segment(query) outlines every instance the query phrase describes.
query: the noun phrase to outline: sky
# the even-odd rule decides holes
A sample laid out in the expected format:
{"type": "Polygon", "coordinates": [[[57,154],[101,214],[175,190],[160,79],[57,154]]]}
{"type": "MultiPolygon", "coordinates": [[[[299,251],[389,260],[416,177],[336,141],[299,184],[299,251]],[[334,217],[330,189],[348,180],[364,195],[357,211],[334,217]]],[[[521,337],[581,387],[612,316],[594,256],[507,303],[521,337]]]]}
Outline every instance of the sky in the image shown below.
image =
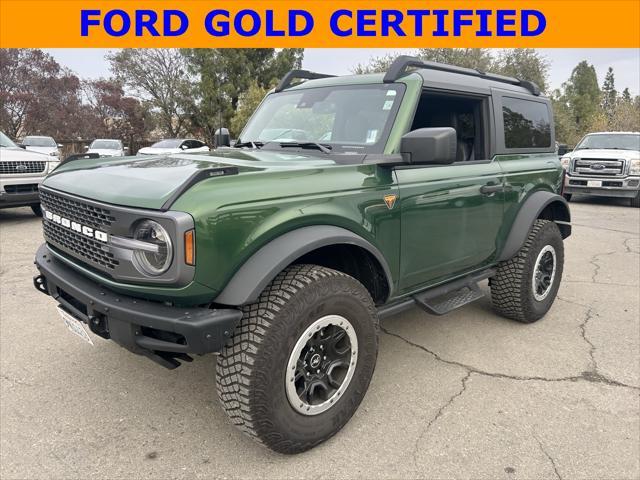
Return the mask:
{"type": "MultiPolygon", "coordinates": [[[[609,65],[613,67],[617,90],[621,91],[627,86],[633,95],[640,95],[640,50],[636,49],[540,49],[541,53],[550,61],[550,84],[552,89],[559,88],[569,77],[573,68],[583,59],[594,65],[601,85],[609,65]]],[[[339,75],[348,74],[357,63],[365,63],[372,56],[382,55],[388,52],[408,53],[407,51],[386,49],[305,49],[303,69],[339,75]]],[[[108,64],[103,57],[110,50],[102,49],[47,49],[46,51],[53,55],[59,63],[69,68],[83,78],[96,78],[109,76],[108,64]]]]}

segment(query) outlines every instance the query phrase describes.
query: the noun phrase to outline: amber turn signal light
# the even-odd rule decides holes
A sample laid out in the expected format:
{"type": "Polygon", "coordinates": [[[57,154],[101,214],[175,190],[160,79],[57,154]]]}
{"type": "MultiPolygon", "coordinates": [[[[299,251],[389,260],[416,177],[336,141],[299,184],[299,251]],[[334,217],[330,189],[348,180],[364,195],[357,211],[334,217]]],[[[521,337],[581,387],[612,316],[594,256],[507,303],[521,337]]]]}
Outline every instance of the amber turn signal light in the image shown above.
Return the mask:
{"type": "Polygon", "coordinates": [[[188,265],[195,265],[195,230],[190,230],[185,232],[184,236],[185,254],[185,263],[188,265]]]}

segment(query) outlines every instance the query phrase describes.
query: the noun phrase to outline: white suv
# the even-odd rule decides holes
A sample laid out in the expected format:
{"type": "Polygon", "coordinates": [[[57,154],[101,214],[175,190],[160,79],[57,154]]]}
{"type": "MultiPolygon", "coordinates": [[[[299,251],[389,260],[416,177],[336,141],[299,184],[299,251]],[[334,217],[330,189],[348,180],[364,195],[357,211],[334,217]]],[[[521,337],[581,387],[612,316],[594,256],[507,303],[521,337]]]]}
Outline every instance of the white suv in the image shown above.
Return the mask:
{"type": "Polygon", "coordinates": [[[42,215],[39,203],[38,188],[45,176],[59,165],[58,157],[28,151],[19,147],[7,137],[4,133],[0,132],[0,208],[30,206],[36,215],[42,215]]]}
{"type": "Polygon", "coordinates": [[[599,132],[586,135],[578,144],[574,150],[561,158],[561,162],[566,172],[563,194],[568,201],[573,194],[583,194],[613,197],[629,198],[632,206],[640,208],[640,132],[599,132]]]}

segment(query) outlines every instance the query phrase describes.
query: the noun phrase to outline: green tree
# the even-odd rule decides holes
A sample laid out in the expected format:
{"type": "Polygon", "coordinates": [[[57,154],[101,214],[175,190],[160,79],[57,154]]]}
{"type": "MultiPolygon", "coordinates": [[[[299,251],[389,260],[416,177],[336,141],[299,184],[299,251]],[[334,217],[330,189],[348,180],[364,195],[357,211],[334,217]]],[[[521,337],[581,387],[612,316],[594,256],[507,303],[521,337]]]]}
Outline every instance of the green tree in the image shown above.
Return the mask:
{"type": "Polygon", "coordinates": [[[505,49],[500,52],[489,67],[490,70],[496,73],[521,79],[531,81],[537,84],[543,92],[547,92],[549,87],[548,83],[549,69],[550,65],[548,59],[534,49],[528,48],[523,49],[505,49]]]}
{"type": "Polygon", "coordinates": [[[568,81],[563,85],[565,100],[574,118],[578,132],[582,132],[588,126],[599,109],[601,94],[596,73],[595,68],[586,61],[582,61],[574,68],[568,81]]]}
{"type": "Polygon", "coordinates": [[[117,80],[127,87],[144,102],[148,104],[158,117],[158,124],[163,133],[171,137],[178,137],[189,129],[188,121],[189,115],[185,107],[193,94],[186,61],[180,51],[176,49],[125,49],[106,56],[111,64],[111,69],[117,80]]]}
{"type": "Polygon", "coordinates": [[[253,113],[263,99],[267,92],[267,89],[258,85],[257,81],[253,81],[247,90],[240,95],[237,109],[231,121],[230,126],[231,131],[237,136],[242,130],[253,113]]]}
{"type": "MultiPolygon", "coordinates": [[[[285,49],[277,51],[273,49],[191,49],[182,51],[193,79],[193,95],[188,108],[194,127],[200,129],[211,142],[216,129],[222,126],[230,126],[234,136],[239,133],[230,123],[238,108],[241,97],[254,83],[263,90],[268,90],[283,76],[290,70],[300,68],[304,53],[303,49],[285,49]]],[[[238,125],[237,120],[234,125],[238,125]]]]}
{"type": "Polygon", "coordinates": [[[615,88],[615,80],[612,67],[609,67],[604,80],[602,88],[602,101],[601,103],[604,113],[609,120],[612,120],[614,115],[618,98],[618,93],[615,88]]]}
{"type": "Polygon", "coordinates": [[[632,102],[632,98],[628,87],[624,89],[621,96],[621,101],[626,103],[630,103],[632,102]]]}

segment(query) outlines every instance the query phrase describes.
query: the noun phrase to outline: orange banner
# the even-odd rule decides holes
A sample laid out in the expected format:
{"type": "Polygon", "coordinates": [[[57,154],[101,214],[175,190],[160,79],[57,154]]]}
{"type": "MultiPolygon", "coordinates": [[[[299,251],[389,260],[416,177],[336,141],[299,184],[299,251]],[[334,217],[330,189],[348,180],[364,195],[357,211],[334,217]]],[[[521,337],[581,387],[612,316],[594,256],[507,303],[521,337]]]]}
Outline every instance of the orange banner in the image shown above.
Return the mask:
{"type": "Polygon", "coordinates": [[[256,0],[252,1],[172,0],[104,0],[0,0],[0,47],[330,47],[395,48],[416,47],[640,47],[640,0],[556,0],[520,1],[458,0],[410,1],[360,0],[345,2],[310,0],[306,1],[256,0]]]}

